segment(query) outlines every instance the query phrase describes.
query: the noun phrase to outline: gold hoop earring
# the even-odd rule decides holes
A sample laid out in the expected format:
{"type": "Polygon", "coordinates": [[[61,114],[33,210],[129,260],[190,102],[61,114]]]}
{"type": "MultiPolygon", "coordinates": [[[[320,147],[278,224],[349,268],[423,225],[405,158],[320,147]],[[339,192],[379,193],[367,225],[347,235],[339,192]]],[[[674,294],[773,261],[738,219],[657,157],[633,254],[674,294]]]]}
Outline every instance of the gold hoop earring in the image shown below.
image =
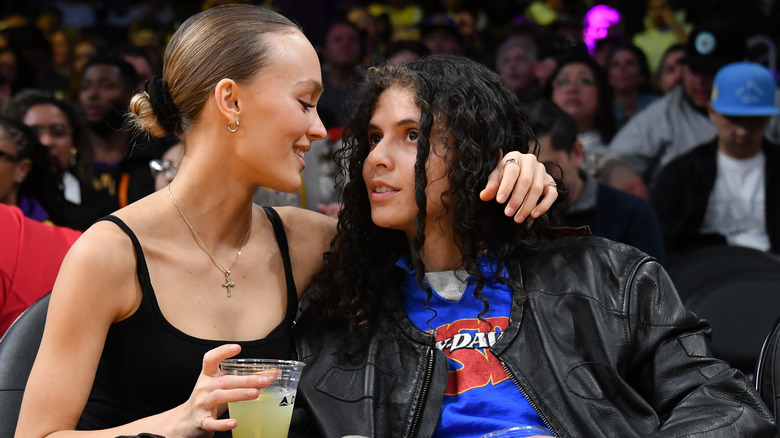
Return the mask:
{"type": "Polygon", "coordinates": [[[234,130],[233,128],[232,130],[230,122],[227,123],[227,129],[232,133],[234,133],[238,131],[239,127],[239,121],[237,120],[235,121],[236,125],[234,130]]]}

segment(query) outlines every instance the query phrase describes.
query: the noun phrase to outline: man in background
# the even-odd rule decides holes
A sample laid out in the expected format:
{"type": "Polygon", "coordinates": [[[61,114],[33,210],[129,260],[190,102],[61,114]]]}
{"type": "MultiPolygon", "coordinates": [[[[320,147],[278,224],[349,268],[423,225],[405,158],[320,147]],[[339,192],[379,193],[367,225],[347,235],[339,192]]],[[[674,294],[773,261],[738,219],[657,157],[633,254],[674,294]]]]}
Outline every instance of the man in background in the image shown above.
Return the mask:
{"type": "MultiPolygon", "coordinates": [[[[572,117],[549,100],[543,98],[529,107],[529,116],[532,128],[539,144],[538,160],[546,164],[551,163],[558,166],[562,174],[569,206],[566,211],[563,218],[566,225],[576,227],[586,225],[590,227],[592,234],[631,245],[655,257],[663,264],[664,256],[660,227],[652,209],[647,202],[637,197],[597,182],[591,174],[581,169],[584,161],[584,148],[577,138],[576,124],[572,117]]],[[[549,169],[554,175],[557,169],[549,169]]],[[[530,144],[529,149],[533,150],[534,145],[530,144]]]]}
{"type": "Polygon", "coordinates": [[[610,155],[617,158],[634,171],[623,178],[617,178],[618,173],[612,174],[613,165],[607,165],[599,179],[615,187],[634,193],[637,185],[650,185],[662,167],[676,157],[715,137],[715,127],[707,115],[714,74],[726,64],[743,60],[746,54],[745,38],[737,34],[725,23],[702,24],[692,32],[685,49],[685,56],[681,61],[683,65],[682,84],[635,116],[622,127],[609,144],[610,155]]]}
{"type": "Polygon", "coordinates": [[[742,62],[728,65],[719,71],[714,81],[712,100],[708,112],[717,132],[716,138],[671,161],[662,171],[651,191],[651,202],[659,217],[670,263],[686,253],[707,245],[733,245],[780,253],[780,145],[770,142],[764,135],[771,118],[779,114],[780,110],[774,100],[776,84],[771,72],[759,64],[742,62]]]}

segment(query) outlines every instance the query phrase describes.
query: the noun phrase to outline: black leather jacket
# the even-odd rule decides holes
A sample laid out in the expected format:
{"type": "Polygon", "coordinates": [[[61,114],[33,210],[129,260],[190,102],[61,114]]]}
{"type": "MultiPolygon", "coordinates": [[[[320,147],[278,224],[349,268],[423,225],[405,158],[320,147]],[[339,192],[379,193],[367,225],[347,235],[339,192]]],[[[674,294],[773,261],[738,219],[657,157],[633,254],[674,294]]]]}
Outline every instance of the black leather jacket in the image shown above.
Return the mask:
{"type": "MultiPolygon", "coordinates": [[[[491,348],[525,396],[556,435],[564,437],[694,436],[751,437],[777,435],[777,429],[769,412],[744,376],[724,362],[711,357],[709,348],[710,326],[683,307],[666,273],[655,260],[631,247],[594,237],[566,237],[544,244],[539,251],[519,262],[519,278],[527,294],[526,302],[516,296],[507,330],[491,348]]],[[[307,363],[299,388],[292,434],[334,437],[361,435],[372,437],[430,437],[436,426],[448,377],[446,356],[434,348],[433,337],[417,330],[400,308],[390,329],[378,330],[361,360],[348,361],[342,353],[341,330],[307,324],[305,316],[298,326],[297,347],[299,358],[307,363]]]]}

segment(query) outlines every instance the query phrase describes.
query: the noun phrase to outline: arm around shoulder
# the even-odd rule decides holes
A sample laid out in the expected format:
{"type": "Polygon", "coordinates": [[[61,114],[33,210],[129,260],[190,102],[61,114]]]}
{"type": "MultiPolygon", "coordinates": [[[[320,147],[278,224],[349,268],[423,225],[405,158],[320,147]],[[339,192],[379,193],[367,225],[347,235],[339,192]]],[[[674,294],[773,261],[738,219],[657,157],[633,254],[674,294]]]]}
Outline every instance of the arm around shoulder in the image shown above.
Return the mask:
{"type": "Polygon", "coordinates": [[[323,266],[323,254],[329,250],[331,242],[336,233],[337,220],[323,214],[295,207],[282,207],[277,209],[284,225],[287,236],[295,281],[299,296],[303,293],[310,283],[312,278],[323,266]]]}

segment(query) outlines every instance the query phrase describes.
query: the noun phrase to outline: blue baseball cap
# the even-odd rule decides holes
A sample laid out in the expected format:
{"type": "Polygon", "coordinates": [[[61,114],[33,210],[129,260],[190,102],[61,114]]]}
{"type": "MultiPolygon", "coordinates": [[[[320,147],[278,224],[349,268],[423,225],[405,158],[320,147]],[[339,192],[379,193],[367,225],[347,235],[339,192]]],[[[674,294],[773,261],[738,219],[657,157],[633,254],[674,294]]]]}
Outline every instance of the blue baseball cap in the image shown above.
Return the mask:
{"type": "Polygon", "coordinates": [[[780,114],[780,110],[775,102],[776,82],[771,72],[765,67],[757,63],[743,62],[738,62],[727,65],[719,70],[714,79],[711,100],[712,107],[718,113],[728,116],[772,116],[780,114]]]}

